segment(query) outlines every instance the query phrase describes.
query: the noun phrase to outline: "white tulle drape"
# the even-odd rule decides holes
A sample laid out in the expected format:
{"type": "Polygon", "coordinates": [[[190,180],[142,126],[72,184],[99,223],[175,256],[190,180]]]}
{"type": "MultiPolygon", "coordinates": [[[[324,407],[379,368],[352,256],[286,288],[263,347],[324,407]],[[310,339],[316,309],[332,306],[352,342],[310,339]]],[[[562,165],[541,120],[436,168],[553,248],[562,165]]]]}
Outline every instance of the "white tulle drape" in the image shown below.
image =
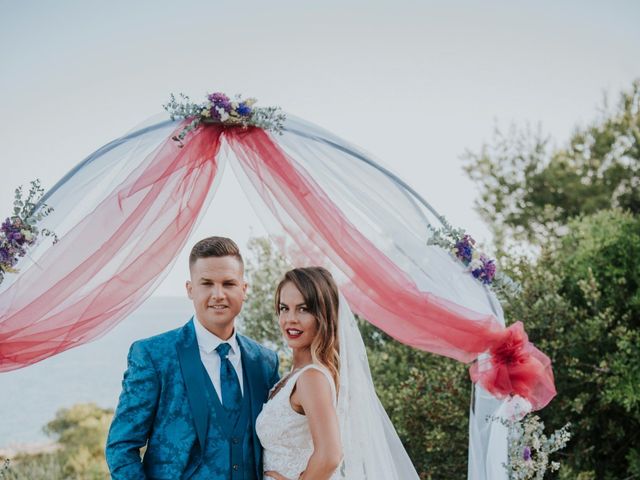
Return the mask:
{"type": "MultiPolygon", "coordinates": [[[[287,121],[284,134],[278,138],[278,144],[296,163],[298,168],[304,169],[341,209],[350,222],[366,235],[368,239],[405,271],[422,291],[430,292],[476,312],[494,315],[504,324],[501,307],[494,294],[469,274],[462,265],[441,248],[427,245],[434,228],[441,227],[436,211],[406,184],[370,156],[320,128],[299,119],[290,117],[287,121]]],[[[477,480],[498,480],[507,478],[502,464],[507,461],[507,431],[499,422],[488,421],[486,417],[501,415],[506,401],[497,400],[477,385],[470,411],[468,479],[477,480]]],[[[297,245],[288,233],[296,229],[295,220],[289,217],[276,198],[270,198],[271,208],[266,207],[264,196],[258,195],[242,164],[230,156],[229,161],[239,182],[259,217],[282,252],[296,265],[318,264],[330,269],[344,288],[348,288],[350,272],[341,271],[316,244],[313,238],[297,239],[297,245]],[[277,217],[273,214],[274,208],[278,212],[277,217]]]]}
{"type": "Polygon", "coordinates": [[[419,480],[419,477],[391,422],[377,396],[371,375],[365,347],[354,317],[345,298],[341,295],[339,301],[340,388],[337,409],[343,446],[344,460],[341,469],[341,478],[345,480],[419,480]]]}

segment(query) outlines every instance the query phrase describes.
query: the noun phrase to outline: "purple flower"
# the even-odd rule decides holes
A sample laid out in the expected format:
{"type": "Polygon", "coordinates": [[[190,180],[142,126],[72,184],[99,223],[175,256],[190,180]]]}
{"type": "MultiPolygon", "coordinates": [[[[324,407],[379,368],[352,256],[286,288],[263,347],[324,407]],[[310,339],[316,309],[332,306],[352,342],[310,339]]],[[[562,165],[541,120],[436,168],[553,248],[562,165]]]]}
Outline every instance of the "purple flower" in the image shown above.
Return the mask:
{"type": "Polygon", "coordinates": [[[210,110],[210,114],[212,118],[219,120],[220,120],[220,114],[216,108],[214,107],[213,106],[210,110]]]}
{"type": "Polygon", "coordinates": [[[10,258],[9,252],[8,251],[5,247],[1,247],[0,250],[0,263],[7,263],[10,258]]]}
{"type": "Polygon", "coordinates": [[[231,100],[223,93],[217,92],[209,95],[208,98],[211,103],[216,107],[222,108],[224,110],[228,113],[231,111],[231,100]]]}
{"type": "Polygon", "coordinates": [[[456,243],[455,247],[457,251],[456,256],[466,265],[471,262],[473,253],[473,247],[475,243],[472,237],[468,235],[464,235],[462,239],[456,243]]]}
{"type": "Polygon", "coordinates": [[[523,459],[526,461],[530,461],[531,459],[531,450],[529,446],[525,446],[525,447],[523,450],[523,459]]]}
{"type": "Polygon", "coordinates": [[[492,282],[496,272],[496,266],[493,260],[491,260],[485,257],[482,257],[483,266],[484,272],[484,282],[488,284],[492,282]]]}
{"type": "Polygon", "coordinates": [[[238,105],[237,112],[240,116],[247,117],[251,114],[252,111],[251,107],[247,105],[243,102],[242,102],[238,105]]]}
{"type": "Polygon", "coordinates": [[[485,284],[489,284],[492,282],[496,272],[496,266],[494,261],[483,255],[480,258],[480,260],[482,265],[479,267],[471,271],[472,275],[477,279],[481,280],[485,284]]]}
{"type": "Polygon", "coordinates": [[[22,222],[17,216],[12,219],[6,219],[2,225],[1,229],[5,236],[6,240],[9,244],[22,245],[26,240],[21,231],[21,228],[23,224],[22,222]]]}

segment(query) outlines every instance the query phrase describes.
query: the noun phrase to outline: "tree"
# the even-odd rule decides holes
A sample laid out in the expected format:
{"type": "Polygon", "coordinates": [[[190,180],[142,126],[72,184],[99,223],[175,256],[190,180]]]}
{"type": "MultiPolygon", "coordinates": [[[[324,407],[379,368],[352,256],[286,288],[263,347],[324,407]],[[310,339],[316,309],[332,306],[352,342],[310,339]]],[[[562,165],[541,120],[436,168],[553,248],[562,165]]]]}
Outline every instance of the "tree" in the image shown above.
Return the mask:
{"type": "Polygon", "coordinates": [[[510,260],[509,273],[524,286],[521,296],[512,300],[506,309],[507,318],[523,320],[531,339],[552,359],[558,395],[540,416],[552,425],[561,425],[568,421],[572,423],[573,437],[565,452],[564,478],[603,479],[633,478],[640,473],[640,352],[640,236],[640,218],[622,210],[605,210],[592,215],[575,219],[568,224],[566,234],[546,247],[537,261],[533,263],[523,258],[510,260]]]}
{"type": "Polygon", "coordinates": [[[471,390],[471,384],[466,366],[458,361],[417,350],[399,343],[366,321],[358,318],[358,324],[366,347],[373,380],[379,397],[395,427],[417,471],[422,479],[466,478],[468,447],[468,418],[471,390]]]}
{"type": "Polygon", "coordinates": [[[58,447],[55,451],[31,455],[27,454],[20,455],[11,461],[8,468],[5,472],[0,471],[0,477],[9,480],[64,480],[68,479],[89,480],[101,480],[110,477],[104,454],[104,447],[113,414],[113,410],[101,408],[92,403],[87,404],[77,404],[67,409],[62,409],[57,412],[55,418],[43,428],[46,433],[57,438],[58,447]]]}
{"type": "Polygon", "coordinates": [[[68,409],[62,409],[57,412],[55,419],[48,423],[44,431],[50,435],[57,436],[62,448],[60,452],[63,462],[65,472],[73,478],[94,479],[100,479],[107,478],[109,473],[104,456],[104,447],[113,415],[113,411],[109,409],[103,409],[92,403],[87,404],[77,404],[68,409]]]}
{"type": "Polygon", "coordinates": [[[553,149],[550,145],[550,139],[535,131],[513,127],[506,133],[496,130],[493,142],[483,146],[479,152],[467,152],[465,169],[469,177],[477,183],[480,189],[480,197],[476,202],[476,208],[492,230],[497,247],[502,252],[509,242],[526,240],[534,245],[543,245],[549,237],[562,234],[567,223],[581,214],[590,214],[604,209],[621,208],[636,213],[640,212],[640,80],[636,80],[628,91],[621,93],[617,106],[610,110],[605,103],[599,118],[585,128],[577,128],[565,148],[553,149]]]}
{"type": "Polygon", "coordinates": [[[552,425],[562,425],[568,420],[573,423],[573,437],[566,451],[567,459],[560,473],[560,478],[585,480],[640,477],[640,451],[636,446],[640,429],[640,357],[637,346],[640,339],[640,219],[640,83],[638,79],[622,94],[613,110],[605,104],[598,118],[586,127],[576,129],[565,148],[551,148],[551,141],[534,130],[512,128],[506,135],[498,130],[492,144],[483,146],[479,153],[466,153],[466,172],[479,186],[481,196],[475,205],[494,233],[496,245],[503,256],[500,260],[509,275],[522,285],[522,296],[511,299],[505,307],[507,319],[524,321],[531,339],[552,359],[558,396],[540,415],[552,425]],[[509,247],[522,242],[533,247],[539,255],[527,258],[515,255],[509,247]]]}
{"type": "Polygon", "coordinates": [[[246,265],[246,274],[249,286],[248,295],[243,307],[241,327],[245,334],[264,343],[268,344],[273,348],[284,354],[286,350],[286,345],[279,330],[275,314],[274,297],[275,288],[282,278],[285,272],[291,268],[286,259],[277,253],[268,238],[258,237],[249,240],[248,247],[251,253],[246,265]]]}

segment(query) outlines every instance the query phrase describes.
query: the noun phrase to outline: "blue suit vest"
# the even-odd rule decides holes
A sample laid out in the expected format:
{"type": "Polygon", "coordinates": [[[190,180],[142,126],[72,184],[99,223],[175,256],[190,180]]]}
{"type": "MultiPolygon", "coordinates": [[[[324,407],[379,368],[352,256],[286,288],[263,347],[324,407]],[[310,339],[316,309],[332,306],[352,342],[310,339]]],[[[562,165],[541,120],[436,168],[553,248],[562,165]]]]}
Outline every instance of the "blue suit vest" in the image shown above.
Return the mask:
{"type": "Polygon", "coordinates": [[[209,410],[209,428],[203,456],[203,461],[193,476],[194,480],[200,479],[215,480],[258,480],[256,476],[255,452],[254,448],[250,413],[249,388],[246,373],[243,374],[244,392],[240,414],[234,423],[228,418],[224,409],[207,373],[203,365],[202,372],[205,380],[207,399],[209,410]],[[223,462],[226,456],[229,462],[223,462]]]}

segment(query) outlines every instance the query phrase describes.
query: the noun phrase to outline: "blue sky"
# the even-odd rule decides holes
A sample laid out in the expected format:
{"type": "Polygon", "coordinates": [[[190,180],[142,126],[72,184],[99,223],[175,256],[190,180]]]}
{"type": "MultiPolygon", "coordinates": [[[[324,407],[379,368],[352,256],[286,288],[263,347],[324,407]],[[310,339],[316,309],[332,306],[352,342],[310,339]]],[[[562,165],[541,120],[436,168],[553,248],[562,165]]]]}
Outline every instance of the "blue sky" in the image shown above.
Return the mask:
{"type": "MultiPolygon", "coordinates": [[[[262,105],[280,105],[285,110],[324,127],[375,155],[455,223],[489,241],[487,230],[473,210],[475,187],[463,176],[461,156],[467,148],[476,151],[489,139],[495,126],[538,124],[561,145],[576,126],[595,118],[605,92],[613,98],[640,75],[640,1],[536,1],[392,1],[304,1],[236,2],[95,1],[15,2],[0,0],[0,66],[2,169],[0,212],[9,212],[13,188],[38,176],[49,187],[89,153],[160,111],[170,92],[185,92],[197,100],[213,89],[257,97],[262,105]]],[[[192,238],[213,234],[231,235],[240,243],[263,230],[227,169],[219,192],[192,238]]],[[[184,252],[158,293],[181,295],[186,271],[184,252]]]]}

